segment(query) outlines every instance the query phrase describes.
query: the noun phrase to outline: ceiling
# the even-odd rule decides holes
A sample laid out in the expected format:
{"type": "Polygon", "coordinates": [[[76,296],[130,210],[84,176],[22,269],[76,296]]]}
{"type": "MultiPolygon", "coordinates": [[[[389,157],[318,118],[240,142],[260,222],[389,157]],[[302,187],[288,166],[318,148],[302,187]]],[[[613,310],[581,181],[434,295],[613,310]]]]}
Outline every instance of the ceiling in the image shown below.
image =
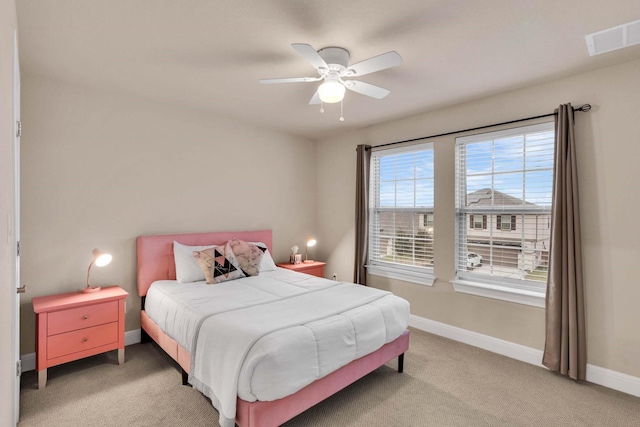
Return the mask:
{"type": "Polygon", "coordinates": [[[639,0],[546,0],[524,1],[502,0],[266,0],[106,0],[18,0],[17,4],[21,71],[26,76],[41,76],[105,90],[132,93],[155,101],[283,131],[313,139],[561,77],[640,58],[640,45],[592,57],[588,56],[584,35],[640,19],[639,0]],[[307,43],[318,49],[329,46],[342,46],[351,52],[351,64],[394,49],[405,59],[401,66],[361,77],[362,81],[387,88],[392,93],[380,101],[347,91],[344,103],[345,122],[339,122],[339,103],[326,106],[324,115],[308,103],[320,83],[258,84],[260,78],[316,76],[314,69],[291,48],[291,43],[307,43]]]}

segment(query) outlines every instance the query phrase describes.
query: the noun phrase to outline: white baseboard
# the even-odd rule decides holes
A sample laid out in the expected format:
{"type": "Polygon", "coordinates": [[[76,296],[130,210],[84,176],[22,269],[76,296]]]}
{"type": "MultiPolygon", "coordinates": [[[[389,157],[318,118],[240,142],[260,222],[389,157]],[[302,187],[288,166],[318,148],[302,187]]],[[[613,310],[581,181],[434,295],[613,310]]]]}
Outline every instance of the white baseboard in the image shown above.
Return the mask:
{"type": "MultiPolygon", "coordinates": [[[[22,372],[32,371],[36,369],[36,352],[21,355],[22,368],[22,372]]],[[[125,346],[127,346],[141,342],[141,332],[140,328],[135,330],[127,331],[125,333],[125,346]]]]}
{"type": "Polygon", "coordinates": [[[125,334],[125,346],[130,346],[128,345],[136,344],[141,342],[141,329],[136,329],[134,330],[126,331],[125,334]]]}
{"type": "Polygon", "coordinates": [[[410,316],[410,326],[428,332],[480,348],[531,364],[542,367],[541,361],[543,352],[542,351],[525,346],[467,330],[413,315],[410,316]]]}
{"type": "Polygon", "coordinates": [[[632,395],[640,397],[640,378],[604,368],[595,365],[587,364],[586,380],[592,383],[600,385],[619,391],[632,395]]]}
{"type": "MultiPolygon", "coordinates": [[[[464,329],[417,316],[411,314],[409,323],[412,327],[486,350],[541,367],[545,367],[541,364],[543,351],[464,329]]],[[[640,397],[640,378],[593,365],[587,363],[586,381],[640,397]]]]}
{"type": "Polygon", "coordinates": [[[35,370],[36,366],[36,354],[34,351],[33,353],[25,354],[20,356],[21,358],[22,368],[22,372],[25,372],[35,370]]]}

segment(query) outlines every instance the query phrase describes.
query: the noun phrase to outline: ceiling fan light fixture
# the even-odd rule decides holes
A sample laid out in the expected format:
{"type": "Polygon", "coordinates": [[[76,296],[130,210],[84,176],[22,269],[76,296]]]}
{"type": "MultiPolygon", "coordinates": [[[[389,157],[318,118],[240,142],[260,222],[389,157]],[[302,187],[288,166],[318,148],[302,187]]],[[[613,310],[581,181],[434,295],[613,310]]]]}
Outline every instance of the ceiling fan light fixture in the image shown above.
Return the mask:
{"type": "Polygon", "coordinates": [[[339,81],[335,80],[327,80],[323,83],[322,83],[318,89],[318,94],[321,101],[325,103],[336,103],[342,101],[344,97],[345,92],[345,88],[339,81]]]}
{"type": "Polygon", "coordinates": [[[351,80],[343,81],[342,77],[362,76],[400,65],[403,59],[397,52],[392,51],[369,58],[349,66],[350,55],[346,49],[334,46],[321,49],[317,51],[310,45],[302,43],[293,43],[291,47],[317,70],[319,77],[303,77],[262,79],[258,81],[264,84],[281,83],[312,82],[324,80],[310,100],[309,105],[321,104],[320,111],[323,112],[322,104],[343,102],[346,89],[377,99],[381,99],[389,95],[389,90],[364,82],[351,80]]]}

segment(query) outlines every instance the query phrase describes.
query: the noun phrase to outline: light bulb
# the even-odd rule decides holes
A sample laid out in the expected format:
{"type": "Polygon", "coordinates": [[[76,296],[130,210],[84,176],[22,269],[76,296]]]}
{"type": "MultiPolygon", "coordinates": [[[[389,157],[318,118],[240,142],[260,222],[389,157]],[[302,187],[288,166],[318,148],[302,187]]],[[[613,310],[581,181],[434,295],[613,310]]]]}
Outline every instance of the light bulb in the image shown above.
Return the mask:
{"type": "Polygon", "coordinates": [[[327,78],[325,82],[318,88],[318,93],[321,100],[325,103],[336,103],[341,101],[344,97],[345,91],[345,87],[337,80],[327,78]]]}
{"type": "Polygon", "coordinates": [[[109,264],[110,263],[112,259],[112,255],[108,254],[105,253],[98,256],[95,262],[95,265],[99,267],[105,266],[109,264]]]}

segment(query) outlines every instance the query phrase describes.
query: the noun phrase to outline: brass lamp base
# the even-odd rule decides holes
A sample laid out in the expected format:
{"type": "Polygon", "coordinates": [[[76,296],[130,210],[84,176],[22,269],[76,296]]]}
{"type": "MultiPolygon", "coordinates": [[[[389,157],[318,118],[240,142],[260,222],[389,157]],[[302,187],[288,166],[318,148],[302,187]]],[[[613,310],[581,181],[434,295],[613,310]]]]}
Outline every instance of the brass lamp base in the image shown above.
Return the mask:
{"type": "Polygon", "coordinates": [[[83,289],[82,289],[81,293],[93,293],[97,292],[101,290],[101,287],[99,286],[96,286],[92,287],[86,287],[83,289]]]}
{"type": "Polygon", "coordinates": [[[315,261],[313,260],[304,260],[303,263],[312,263],[315,261]]]}

